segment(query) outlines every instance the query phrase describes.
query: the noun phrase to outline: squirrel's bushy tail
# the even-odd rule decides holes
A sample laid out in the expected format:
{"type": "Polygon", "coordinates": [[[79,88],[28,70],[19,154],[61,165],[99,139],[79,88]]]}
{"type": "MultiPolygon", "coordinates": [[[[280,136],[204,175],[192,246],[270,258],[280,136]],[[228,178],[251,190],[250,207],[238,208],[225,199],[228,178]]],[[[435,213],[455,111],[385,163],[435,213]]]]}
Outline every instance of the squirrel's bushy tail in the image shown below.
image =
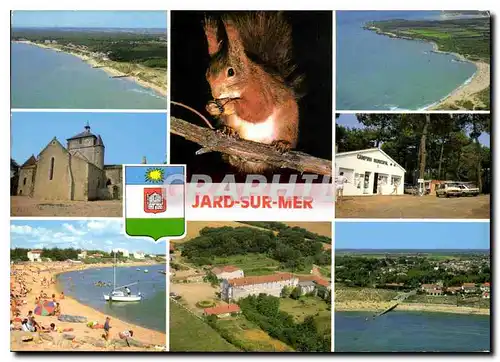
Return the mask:
{"type": "Polygon", "coordinates": [[[245,54],[253,61],[264,67],[269,73],[274,74],[284,79],[287,85],[293,88],[297,96],[300,92],[299,89],[303,81],[303,76],[297,73],[297,67],[293,60],[292,30],[291,26],[286,20],[281,12],[273,11],[252,11],[254,12],[234,13],[223,16],[223,21],[230,21],[237,29],[245,50],[245,54]]]}

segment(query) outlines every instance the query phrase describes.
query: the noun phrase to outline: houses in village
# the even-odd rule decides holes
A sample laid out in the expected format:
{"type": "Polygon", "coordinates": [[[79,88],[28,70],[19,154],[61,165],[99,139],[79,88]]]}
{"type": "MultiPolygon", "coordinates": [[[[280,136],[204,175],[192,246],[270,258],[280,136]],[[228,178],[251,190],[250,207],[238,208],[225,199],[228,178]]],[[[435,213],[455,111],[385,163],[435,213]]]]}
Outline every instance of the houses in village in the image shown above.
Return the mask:
{"type": "Polygon", "coordinates": [[[480,284],[472,283],[463,283],[462,286],[445,287],[441,284],[422,284],[420,288],[421,292],[429,296],[440,296],[446,294],[450,294],[454,295],[458,294],[471,295],[476,295],[480,294],[482,298],[490,299],[490,282],[480,284]]]}

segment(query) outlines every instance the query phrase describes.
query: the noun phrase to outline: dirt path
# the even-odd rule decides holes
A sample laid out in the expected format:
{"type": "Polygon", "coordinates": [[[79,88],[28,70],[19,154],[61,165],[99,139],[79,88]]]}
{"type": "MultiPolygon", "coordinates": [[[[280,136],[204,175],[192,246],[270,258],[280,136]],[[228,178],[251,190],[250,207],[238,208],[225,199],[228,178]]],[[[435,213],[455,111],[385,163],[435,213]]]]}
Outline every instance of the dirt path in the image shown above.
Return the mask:
{"type": "Polygon", "coordinates": [[[67,201],[45,200],[38,200],[33,198],[22,196],[11,196],[11,216],[43,216],[66,217],[122,217],[122,200],[94,201],[67,201]]]}
{"type": "Polygon", "coordinates": [[[400,196],[360,196],[354,197],[346,196],[341,202],[336,204],[336,218],[426,218],[449,219],[490,219],[490,195],[481,195],[477,197],[439,198],[433,195],[425,196],[421,197],[409,195],[402,195],[400,196]]]}

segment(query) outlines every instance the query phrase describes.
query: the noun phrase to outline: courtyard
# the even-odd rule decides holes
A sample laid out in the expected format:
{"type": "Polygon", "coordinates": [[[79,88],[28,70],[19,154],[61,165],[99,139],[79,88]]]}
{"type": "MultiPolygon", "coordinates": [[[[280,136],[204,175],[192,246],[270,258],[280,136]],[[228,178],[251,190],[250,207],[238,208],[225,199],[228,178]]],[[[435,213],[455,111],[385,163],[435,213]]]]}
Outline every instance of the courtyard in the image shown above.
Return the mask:
{"type": "Polygon", "coordinates": [[[438,198],[434,195],[420,196],[407,195],[391,196],[384,196],[377,195],[373,196],[345,196],[341,201],[336,203],[336,219],[349,218],[413,218],[424,219],[428,218],[445,219],[490,219],[490,195],[480,195],[476,197],[438,198]]]}
{"type": "Polygon", "coordinates": [[[39,217],[122,217],[122,200],[77,201],[41,200],[24,196],[11,196],[11,216],[18,217],[32,216],[39,217]]]}

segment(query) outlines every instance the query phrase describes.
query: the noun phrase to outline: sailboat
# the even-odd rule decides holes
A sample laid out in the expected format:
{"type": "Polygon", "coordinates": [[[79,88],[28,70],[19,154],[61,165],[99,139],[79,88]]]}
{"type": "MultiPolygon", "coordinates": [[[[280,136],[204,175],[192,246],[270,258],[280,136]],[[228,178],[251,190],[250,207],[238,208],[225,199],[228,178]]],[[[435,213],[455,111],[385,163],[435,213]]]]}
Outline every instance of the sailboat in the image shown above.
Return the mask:
{"type": "Polygon", "coordinates": [[[105,301],[124,302],[135,302],[143,300],[140,291],[137,295],[133,294],[128,294],[123,290],[128,287],[133,285],[138,284],[137,282],[128,284],[123,286],[116,287],[116,253],[114,254],[113,277],[113,289],[110,294],[104,294],[105,301]]]}

